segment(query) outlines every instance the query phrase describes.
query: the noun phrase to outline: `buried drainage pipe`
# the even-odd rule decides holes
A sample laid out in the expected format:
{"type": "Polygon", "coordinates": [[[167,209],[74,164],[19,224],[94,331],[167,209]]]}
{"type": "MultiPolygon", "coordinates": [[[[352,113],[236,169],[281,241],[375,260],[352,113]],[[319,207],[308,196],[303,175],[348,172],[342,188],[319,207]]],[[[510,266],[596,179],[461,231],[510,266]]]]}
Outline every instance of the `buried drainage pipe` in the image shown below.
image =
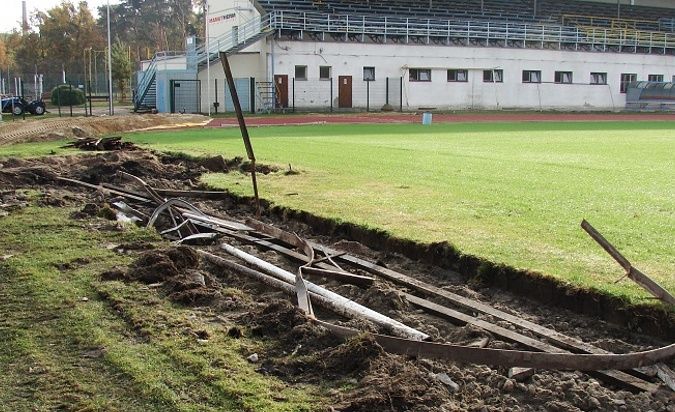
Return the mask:
{"type": "MultiPolygon", "coordinates": [[[[398,336],[420,341],[429,339],[429,336],[417,330],[359,304],[342,296],[310,282],[305,282],[308,291],[324,297],[334,302],[336,306],[340,310],[339,314],[349,317],[361,317],[373,322],[378,325],[383,326],[391,330],[391,332],[398,336]]],[[[256,257],[224,243],[220,245],[227,253],[240,259],[257,268],[263,272],[275,277],[291,285],[296,285],[296,275],[289,272],[256,257]]]]}

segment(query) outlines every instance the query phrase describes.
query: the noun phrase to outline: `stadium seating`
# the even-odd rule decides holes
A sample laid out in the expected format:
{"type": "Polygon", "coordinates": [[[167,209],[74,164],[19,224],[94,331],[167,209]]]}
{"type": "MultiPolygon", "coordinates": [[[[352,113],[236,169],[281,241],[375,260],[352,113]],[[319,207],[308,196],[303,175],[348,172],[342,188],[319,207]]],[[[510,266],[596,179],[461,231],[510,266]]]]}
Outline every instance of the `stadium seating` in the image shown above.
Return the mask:
{"type": "Polygon", "coordinates": [[[538,0],[538,9],[535,14],[532,0],[465,0],[433,0],[430,7],[428,0],[419,1],[399,0],[258,0],[266,10],[281,10],[303,12],[325,13],[338,15],[361,16],[376,15],[382,17],[387,16],[403,18],[408,17],[419,18],[460,20],[534,22],[566,24],[582,26],[607,27],[615,29],[626,29],[675,32],[675,10],[641,6],[621,5],[619,19],[617,5],[575,0],[562,1],[556,0],[538,0]],[[569,18],[576,15],[576,20],[569,18]]]}

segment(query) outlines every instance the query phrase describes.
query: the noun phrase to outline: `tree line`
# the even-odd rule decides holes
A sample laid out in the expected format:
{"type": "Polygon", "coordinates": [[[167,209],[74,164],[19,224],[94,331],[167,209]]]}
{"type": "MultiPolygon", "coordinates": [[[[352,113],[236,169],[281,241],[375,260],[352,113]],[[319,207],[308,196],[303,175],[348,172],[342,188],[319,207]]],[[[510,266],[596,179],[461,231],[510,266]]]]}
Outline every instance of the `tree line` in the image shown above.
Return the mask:
{"type": "MultiPolygon", "coordinates": [[[[73,78],[82,81],[88,78],[91,62],[96,59],[103,66],[107,40],[107,15],[105,6],[99,8],[97,19],[86,1],[63,0],[61,4],[50,9],[33,13],[30,17],[29,30],[0,34],[0,70],[5,78],[17,76],[31,76],[35,73],[44,74],[50,79],[60,79],[64,70],[68,81],[73,78]]],[[[203,0],[123,0],[120,4],[110,5],[113,64],[113,77],[119,90],[125,89],[138,61],[152,58],[155,52],[166,50],[183,51],[185,35],[199,35],[203,30],[203,0]]]]}

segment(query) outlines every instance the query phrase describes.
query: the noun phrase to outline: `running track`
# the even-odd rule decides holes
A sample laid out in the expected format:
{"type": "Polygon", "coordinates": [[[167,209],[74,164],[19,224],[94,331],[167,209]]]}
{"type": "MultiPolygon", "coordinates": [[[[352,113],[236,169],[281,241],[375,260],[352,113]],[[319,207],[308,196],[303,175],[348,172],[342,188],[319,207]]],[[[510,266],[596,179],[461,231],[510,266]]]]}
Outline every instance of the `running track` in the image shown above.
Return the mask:
{"type": "MultiPolygon", "coordinates": [[[[523,122],[568,121],[675,121],[675,114],[618,114],[604,113],[600,114],[594,113],[490,113],[486,114],[433,114],[434,123],[475,122],[523,122]]],[[[312,124],[374,124],[411,123],[421,123],[421,114],[403,113],[371,113],[367,114],[300,114],[257,116],[246,116],[246,125],[253,126],[307,125],[312,124]]],[[[207,127],[222,127],[237,126],[236,118],[217,118],[209,122],[207,127]]]]}

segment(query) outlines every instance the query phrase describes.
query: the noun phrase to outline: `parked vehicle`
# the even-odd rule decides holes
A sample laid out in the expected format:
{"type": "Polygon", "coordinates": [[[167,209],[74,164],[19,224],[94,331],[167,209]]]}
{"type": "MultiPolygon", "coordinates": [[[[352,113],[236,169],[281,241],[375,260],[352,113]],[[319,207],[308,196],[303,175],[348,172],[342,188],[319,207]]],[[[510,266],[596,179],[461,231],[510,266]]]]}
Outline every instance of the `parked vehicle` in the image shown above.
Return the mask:
{"type": "Polygon", "coordinates": [[[3,113],[11,113],[17,116],[21,115],[25,112],[35,115],[43,115],[46,111],[45,103],[41,100],[33,100],[29,102],[22,98],[17,96],[1,97],[0,103],[3,113]]]}

